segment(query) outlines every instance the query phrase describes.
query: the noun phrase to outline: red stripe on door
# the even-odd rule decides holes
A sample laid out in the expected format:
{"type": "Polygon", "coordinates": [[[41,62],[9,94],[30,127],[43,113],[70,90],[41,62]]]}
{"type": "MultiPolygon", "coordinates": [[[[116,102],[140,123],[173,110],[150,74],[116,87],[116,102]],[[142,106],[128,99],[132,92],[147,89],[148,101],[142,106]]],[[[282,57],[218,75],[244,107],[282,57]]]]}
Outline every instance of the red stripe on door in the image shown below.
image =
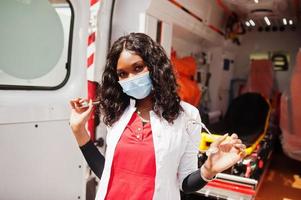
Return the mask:
{"type": "Polygon", "coordinates": [[[96,36],[95,32],[94,32],[90,34],[88,38],[88,47],[91,43],[95,42],[95,36],[96,36]]]}
{"type": "Polygon", "coordinates": [[[100,1],[98,0],[90,0],[90,6],[92,6],[98,2],[100,1]]]}
{"type": "Polygon", "coordinates": [[[87,60],[87,67],[89,67],[93,64],[94,60],[94,53],[90,55],[87,60]]]}

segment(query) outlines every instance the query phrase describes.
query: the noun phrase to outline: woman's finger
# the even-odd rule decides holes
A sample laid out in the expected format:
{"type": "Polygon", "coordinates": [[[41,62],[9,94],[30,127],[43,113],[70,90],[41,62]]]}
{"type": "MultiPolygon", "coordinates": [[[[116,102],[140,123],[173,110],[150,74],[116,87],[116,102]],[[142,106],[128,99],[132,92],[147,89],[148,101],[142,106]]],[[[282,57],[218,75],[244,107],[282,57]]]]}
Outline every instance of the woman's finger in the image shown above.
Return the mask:
{"type": "Polygon", "coordinates": [[[226,133],[226,134],[222,136],[217,138],[210,146],[213,147],[217,147],[224,141],[225,141],[228,136],[228,133],[226,133]]]}
{"type": "Polygon", "coordinates": [[[72,100],[68,102],[70,103],[72,109],[75,109],[75,106],[73,101],[72,100]]]}
{"type": "Polygon", "coordinates": [[[238,144],[242,144],[242,141],[239,139],[232,139],[232,138],[229,140],[227,140],[222,143],[225,144],[229,144],[233,145],[238,144]]]}
{"type": "Polygon", "coordinates": [[[243,144],[235,144],[234,147],[241,150],[245,150],[246,148],[247,147],[243,144]]]}
{"type": "Polygon", "coordinates": [[[235,147],[242,148],[246,148],[246,145],[241,143],[236,143],[238,144],[234,144],[235,147]]]}
{"type": "Polygon", "coordinates": [[[78,109],[79,105],[79,103],[78,103],[80,99],[81,98],[75,98],[71,100],[70,103],[71,107],[74,109],[78,109]]]}
{"type": "Polygon", "coordinates": [[[233,139],[238,139],[238,135],[235,133],[233,133],[230,137],[233,139]]]}
{"type": "Polygon", "coordinates": [[[71,103],[69,104],[75,107],[76,104],[79,100],[79,98],[74,98],[69,101],[71,103]]]}
{"type": "Polygon", "coordinates": [[[91,98],[89,101],[88,108],[85,112],[86,115],[89,116],[90,116],[90,115],[92,112],[93,106],[93,102],[91,98]]]}
{"type": "Polygon", "coordinates": [[[75,102],[74,103],[75,107],[77,110],[81,109],[80,106],[79,102],[77,101],[75,102]]]}
{"type": "Polygon", "coordinates": [[[88,102],[88,99],[80,99],[79,102],[81,104],[84,102],[88,102]]]}
{"type": "Polygon", "coordinates": [[[240,159],[244,158],[247,154],[245,150],[241,151],[240,150],[239,157],[240,155],[240,159]]]}
{"type": "Polygon", "coordinates": [[[242,143],[241,139],[237,139],[233,141],[233,144],[242,144],[242,143]]]}
{"type": "Polygon", "coordinates": [[[88,107],[87,111],[90,112],[91,111],[93,107],[93,102],[91,98],[88,103],[88,107]]]}
{"type": "Polygon", "coordinates": [[[71,100],[74,102],[77,102],[82,98],[78,97],[71,100]]]}

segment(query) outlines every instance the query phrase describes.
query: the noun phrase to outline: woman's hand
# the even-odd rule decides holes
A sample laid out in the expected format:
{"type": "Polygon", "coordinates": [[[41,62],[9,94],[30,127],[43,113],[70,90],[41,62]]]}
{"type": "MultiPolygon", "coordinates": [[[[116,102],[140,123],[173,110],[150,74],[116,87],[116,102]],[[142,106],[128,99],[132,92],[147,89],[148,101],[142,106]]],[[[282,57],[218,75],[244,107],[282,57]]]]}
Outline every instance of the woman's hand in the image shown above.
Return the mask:
{"type": "Polygon", "coordinates": [[[224,136],[220,137],[215,141],[211,144],[209,149],[217,151],[218,152],[213,152],[208,154],[208,158],[201,169],[201,173],[205,178],[210,179],[216,175],[216,174],[221,172],[229,168],[235,164],[240,160],[246,155],[245,150],[246,147],[238,137],[236,134],[232,134],[229,138],[227,133],[224,136]]]}
{"type": "Polygon", "coordinates": [[[76,138],[79,145],[81,146],[88,142],[90,138],[86,130],[85,126],[92,112],[93,104],[92,105],[92,100],[89,101],[88,107],[82,108],[81,107],[83,103],[88,101],[87,99],[77,98],[70,101],[71,108],[70,121],[69,119],[70,126],[76,138]]]}

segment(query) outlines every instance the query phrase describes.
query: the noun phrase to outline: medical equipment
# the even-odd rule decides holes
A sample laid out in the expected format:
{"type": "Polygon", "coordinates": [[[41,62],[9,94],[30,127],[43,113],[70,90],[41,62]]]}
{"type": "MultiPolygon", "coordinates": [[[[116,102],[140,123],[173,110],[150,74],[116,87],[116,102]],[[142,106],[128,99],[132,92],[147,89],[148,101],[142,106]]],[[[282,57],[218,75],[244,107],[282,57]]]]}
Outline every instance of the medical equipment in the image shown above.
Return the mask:
{"type": "MultiPolygon", "coordinates": [[[[89,103],[90,102],[86,101],[82,103],[80,108],[85,108],[89,107],[89,103]]],[[[93,100],[92,105],[97,105],[101,102],[99,101],[94,101],[93,100]]]]}
{"type": "MultiPolygon", "coordinates": [[[[186,127],[186,132],[189,134],[191,143],[194,147],[195,148],[199,150],[200,149],[198,145],[196,145],[194,141],[190,138],[193,134],[201,134],[201,128],[203,128],[211,135],[213,135],[207,128],[204,123],[200,122],[195,121],[197,120],[190,119],[186,124],[185,129],[186,127]],[[200,126],[202,127],[199,127],[200,126]]],[[[219,148],[217,147],[209,147],[205,152],[207,156],[209,156],[218,152],[219,150],[219,148]]]]}

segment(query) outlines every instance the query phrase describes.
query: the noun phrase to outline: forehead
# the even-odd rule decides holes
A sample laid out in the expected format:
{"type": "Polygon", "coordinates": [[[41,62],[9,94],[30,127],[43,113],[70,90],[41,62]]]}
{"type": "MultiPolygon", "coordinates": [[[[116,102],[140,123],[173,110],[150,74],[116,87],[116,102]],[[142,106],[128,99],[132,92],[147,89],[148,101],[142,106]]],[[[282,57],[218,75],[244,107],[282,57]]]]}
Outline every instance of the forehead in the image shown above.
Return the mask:
{"type": "Polygon", "coordinates": [[[122,69],[130,67],[138,62],[143,62],[143,59],[138,55],[133,52],[125,50],[123,50],[120,55],[117,63],[117,69],[122,69]]]}

